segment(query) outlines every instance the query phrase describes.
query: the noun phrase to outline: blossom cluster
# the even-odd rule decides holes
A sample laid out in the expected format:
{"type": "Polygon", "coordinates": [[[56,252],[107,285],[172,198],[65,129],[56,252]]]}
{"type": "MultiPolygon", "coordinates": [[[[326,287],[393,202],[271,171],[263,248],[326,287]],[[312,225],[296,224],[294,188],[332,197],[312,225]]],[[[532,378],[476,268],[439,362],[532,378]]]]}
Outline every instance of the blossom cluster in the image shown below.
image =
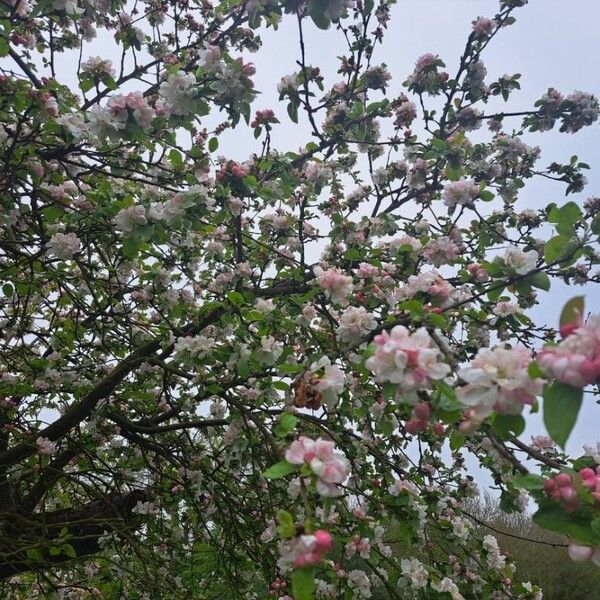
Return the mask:
{"type": "Polygon", "coordinates": [[[547,346],[537,355],[537,362],[547,375],[563,383],[580,388],[597,381],[600,377],[600,315],[592,315],[584,325],[571,327],[562,330],[569,335],[555,346],[547,346]]]}
{"type": "Polygon", "coordinates": [[[513,348],[499,346],[492,348],[481,348],[468,366],[458,370],[458,377],[466,383],[457,388],[457,396],[467,408],[467,417],[470,426],[480,423],[494,412],[501,414],[520,414],[525,405],[532,405],[536,397],[541,394],[543,383],[541,379],[529,377],[528,368],[532,358],[531,350],[519,345],[513,348]]]}
{"type": "Polygon", "coordinates": [[[588,490],[593,499],[600,505],[600,466],[595,469],[585,468],[578,471],[577,476],[566,473],[560,473],[551,478],[544,481],[544,488],[547,494],[553,499],[560,503],[565,511],[570,512],[574,511],[579,505],[581,500],[578,491],[578,485],[581,485],[588,490]]]}
{"type": "Polygon", "coordinates": [[[285,457],[288,462],[295,465],[308,465],[312,473],[317,476],[316,488],[318,493],[325,497],[333,497],[341,495],[342,491],[339,486],[345,482],[350,472],[350,464],[342,451],[336,449],[334,443],[324,439],[313,440],[302,435],[286,450],[285,457]]]}
{"type": "Polygon", "coordinates": [[[450,368],[442,359],[442,354],[425,328],[420,328],[412,334],[405,326],[396,326],[389,333],[385,331],[374,337],[375,352],[365,363],[368,369],[374,372],[377,381],[398,384],[399,389],[402,393],[428,388],[432,381],[440,380],[448,375],[450,368]]]}

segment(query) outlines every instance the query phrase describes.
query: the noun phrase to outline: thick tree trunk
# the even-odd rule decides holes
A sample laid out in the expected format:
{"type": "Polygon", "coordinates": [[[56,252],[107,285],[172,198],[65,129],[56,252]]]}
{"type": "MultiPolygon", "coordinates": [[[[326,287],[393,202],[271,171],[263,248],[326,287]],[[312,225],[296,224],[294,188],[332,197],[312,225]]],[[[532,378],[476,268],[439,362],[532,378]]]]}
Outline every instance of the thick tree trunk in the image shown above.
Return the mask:
{"type": "Polygon", "coordinates": [[[74,559],[63,552],[54,556],[50,552],[50,547],[61,547],[60,538],[74,549],[77,557],[85,556],[97,553],[100,549],[98,540],[105,533],[119,534],[133,530],[141,524],[139,517],[132,512],[137,503],[149,500],[148,493],[142,489],[125,494],[111,493],[101,500],[92,502],[79,508],[46,513],[37,513],[26,517],[17,513],[6,513],[0,516],[0,580],[27,571],[41,571],[74,559]],[[63,535],[66,528],[67,536],[63,535]]]}

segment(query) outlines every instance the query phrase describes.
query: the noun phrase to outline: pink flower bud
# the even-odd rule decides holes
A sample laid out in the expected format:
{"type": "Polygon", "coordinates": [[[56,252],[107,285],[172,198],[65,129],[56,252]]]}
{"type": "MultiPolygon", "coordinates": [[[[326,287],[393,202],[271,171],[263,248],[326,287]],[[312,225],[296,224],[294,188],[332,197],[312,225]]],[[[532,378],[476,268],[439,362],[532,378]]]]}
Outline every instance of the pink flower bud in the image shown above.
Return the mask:
{"type": "Polygon", "coordinates": [[[560,487],[571,486],[572,482],[571,478],[568,474],[564,473],[560,473],[554,478],[554,482],[555,480],[557,486],[560,487]]]}
{"type": "Polygon", "coordinates": [[[598,366],[595,361],[589,359],[585,359],[579,368],[580,373],[584,379],[587,383],[591,383],[595,382],[598,378],[599,373],[598,366]]]}
{"type": "Polygon", "coordinates": [[[566,324],[561,326],[559,330],[560,334],[563,338],[565,338],[572,334],[575,330],[579,328],[579,324],[569,323],[571,324],[566,324]]]}
{"type": "Polygon", "coordinates": [[[316,539],[316,545],[315,547],[316,551],[322,554],[329,552],[333,546],[333,538],[329,532],[325,530],[321,529],[313,533],[316,539]]]}
{"type": "Polygon", "coordinates": [[[433,430],[434,434],[440,436],[444,434],[445,430],[445,427],[442,422],[438,422],[433,424],[433,430]]]}
{"type": "Polygon", "coordinates": [[[583,481],[584,480],[594,479],[596,476],[596,474],[593,469],[589,468],[585,468],[578,472],[583,481]]]}
{"type": "Polygon", "coordinates": [[[425,430],[427,426],[427,422],[419,419],[412,419],[405,423],[405,428],[406,432],[413,435],[421,432],[425,430]]]}
{"type": "Polygon", "coordinates": [[[428,404],[424,402],[421,402],[414,407],[413,411],[413,415],[418,419],[423,420],[427,420],[431,414],[431,410],[428,404]]]}

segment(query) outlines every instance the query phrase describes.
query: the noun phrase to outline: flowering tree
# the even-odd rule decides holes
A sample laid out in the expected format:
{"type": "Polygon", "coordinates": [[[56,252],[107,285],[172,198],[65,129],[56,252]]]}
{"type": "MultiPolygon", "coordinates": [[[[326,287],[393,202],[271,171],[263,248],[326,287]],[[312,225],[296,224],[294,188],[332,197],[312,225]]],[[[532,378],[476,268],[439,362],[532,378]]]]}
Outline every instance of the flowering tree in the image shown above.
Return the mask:
{"type": "Polygon", "coordinates": [[[595,391],[600,374],[600,318],[587,315],[580,295],[565,306],[557,330],[527,316],[539,293],[561,283],[596,284],[600,199],[515,211],[523,186],[536,176],[556,180],[567,194],[584,189],[586,163],[540,165],[540,149],[526,145],[527,132],[553,129],[572,134],[598,120],[599,103],[590,93],[549,91],[532,107],[513,114],[494,110],[521,86],[519,74],[487,82],[483,52],[528,0],[500,0],[498,14],[475,19],[456,71],[448,73],[440,56],[425,54],[401,87],[376,59],[394,0],[171,0],[123,3],[119,0],[4,0],[0,6],[1,297],[0,444],[0,574],[3,598],[257,599],[368,598],[542,598],[537,586],[511,580],[514,567],[463,502],[476,491],[464,458],[471,453],[494,477],[505,510],[523,510],[529,494],[537,501],[536,523],[564,534],[572,559],[600,562],[600,456],[569,457],[563,451],[585,392],[595,391]],[[283,19],[297,21],[298,64],[277,86],[283,111],[253,110],[255,68],[244,56],[260,47],[259,33],[283,19]],[[315,26],[347,40],[335,83],[306,61],[304,32],[315,26]],[[220,135],[231,128],[254,133],[258,150],[242,164],[217,155],[220,135]],[[283,119],[306,130],[307,144],[288,153],[277,129],[283,119]],[[523,441],[525,417],[541,407],[549,436],[523,441]],[[115,36],[114,61],[88,55],[94,36],[115,36]]]}

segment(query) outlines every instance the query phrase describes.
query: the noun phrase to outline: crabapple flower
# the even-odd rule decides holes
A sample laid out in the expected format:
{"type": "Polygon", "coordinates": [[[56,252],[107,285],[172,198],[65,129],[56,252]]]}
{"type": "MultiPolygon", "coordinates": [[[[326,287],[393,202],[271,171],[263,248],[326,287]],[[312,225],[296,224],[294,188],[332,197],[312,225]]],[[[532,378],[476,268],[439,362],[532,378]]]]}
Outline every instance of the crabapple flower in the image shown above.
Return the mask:
{"type": "Polygon", "coordinates": [[[591,457],[596,464],[600,465],[600,442],[596,444],[596,448],[590,445],[584,445],[585,455],[591,457]]]}
{"type": "Polygon", "coordinates": [[[538,354],[537,361],[541,368],[545,373],[563,383],[576,387],[581,387],[596,382],[600,377],[600,315],[594,315],[581,327],[577,328],[557,345],[546,347],[538,354]]]}
{"type": "Polygon", "coordinates": [[[88,60],[81,63],[81,70],[96,76],[104,76],[102,75],[115,76],[115,71],[112,62],[108,59],[97,56],[95,57],[90,57],[88,60]]]}
{"type": "Polygon", "coordinates": [[[358,569],[354,569],[347,573],[348,585],[355,593],[354,597],[358,599],[363,598],[370,598],[372,594],[371,589],[371,583],[369,578],[365,571],[358,569]]]}
{"type": "Polygon", "coordinates": [[[311,470],[317,477],[317,492],[324,497],[333,497],[341,495],[342,491],[338,486],[347,480],[351,466],[344,454],[335,448],[334,443],[320,438],[315,440],[302,436],[292,443],[285,454],[285,458],[289,463],[297,465],[308,464],[311,470]]]}
{"type": "Polygon", "coordinates": [[[194,75],[190,73],[177,72],[169,76],[167,80],[162,82],[159,88],[159,94],[164,102],[163,108],[169,115],[186,116],[193,112],[196,92],[195,88],[196,84],[196,79],[194,75]]]}
{"type": "Polygon", "coordinates": [[[348,297],[352,291],[353,287],[351,277],[343,274],[340,269],[334,268],[326,270],[317,265],[314,269],[314,273],[320,286],[331,300],[343,306],[348,305],[348,297]]]}
{"type": "Polygon", "coordinates": [[[344,310],[340,317],[337,331],[340,341],[349,343],[361,341],[366,335],[376,327],[376,320],[372,313],[368,312],[365,307],[357,307],[351,306],[344,310]]]}
{"type": "Polygon", "coordinates": [[[497,26],[497,21],[495,20],[484,17],[480,17],[472,22],[472,29],[475,36],[479,39],[486,39],[492,34],[494,30],[497,26]]]}
{"type": "Polygon", "coordinates": [[[450,367],[441,360],[442,356],[440,350],[434,345],[430,336],[425,328],[419,328],[416,332],[411,334],[405,326],[396,326],[389,333],[385,331],[375,337],[375,354],[365,361],[367,368],[374,372],[377,381],[398,384],[401,392],[409,392],[429,387],[432,380],[441,380],[449,374],[450,367]]]}
{"type": "Polygon", "coordinates": [[[114,218],[113,221],[119,230],[125,234],[133,232],[136,226],[147,224],[146,210],[144,206],[140,205],[123,208],[114,218]]]}
{"type": "Polygon", "coordinates": [[[423,564],[416,558],[410,559],[402,559],[400,564],[402,575],[408,579],[413,587],[419,589],[427,586],[429,577],[428,573],[423,564]]]}
{"type": "Polygon", "coordinates": [[[432,581],[431,586],[434,590],[440,593],[449,593],[452,599],[453,600],[465,600],[460,591],[458,587],[454,581],[448,577],[444,577],[441,581],[437,582],[432,581]]]}
{"type": "Polygon", "coordinates": [[[42,455],[52,455],[56,450],[56,444],[51,441],[47,438],[39,436],[36,440],[36,444],[38,448],[38,453],[42,455]]]}
{"type": "Polygon", "coordinates": [[[495,411],[500,414],[520,414],[525,404],[533,404],[535,397],[541,393],[543,384],[541,379],[532,379],[528,373],[528,366],[531,361],[531,351],[523,347],[507,348],[499,346],[494,348],[484,348],[479,350],[476,356],[468,367],[459,369],[458,377],[467,383],[457,388],[457,397],[468,407],[474,409],[477,418],[482,420],[495,411]]]}
{"type": "Polygon", "coordinates": [[[81,242],[75,233],[61,234],[63,233],[55,233],[50,239],[47,245],[48,249],[48,253],[62,260],[70,259],[81,250],[81,242]]]}
{"type": "Polygon", "coordinates": [[[396,479],[393,484],[389,486],[387,491],[393,496],[397,496],[403,492],[407,492],[412,495],[417,495],[419,491],[416,485],[412,481],[405,479],[396,479]]]}
{"type": "Polygon", "coordinates": [[[472,180],[466,179],[462,179],[458,181],[452,182],[445,186],[442,195],[443,202],[449,207],[454,207],[457,205],[466,206],[470,206],[480,193],[479,186],[472,180]]]}
{"type": "Polygon", "coordinates": [[[333,546],[333,538],[329,532],[323,529],[320,529],[311,534],[300,535],[289,541],[283,542],[280,546],[280,550],[284,564],[291,565],[300,568],[316,565],[321,562],[323,556],[331,550],[333,546]]]}
{"type": "Polygon", "coordinates": [[[546,450],[555,448],[555,443],[549,436],[543,435],[536,436],[531,436],[531,447],[536,450],[546,450]]]}
{"type": "Polygon", "coordinates": [[[513,270],[517,274],[522,275],[528,273],[534,269],[539,257],[538,253],[533,250],[525,252],[516,247],[512,247],[507,249],[503,256],[503,260],[506,266],[513,270]]]}

